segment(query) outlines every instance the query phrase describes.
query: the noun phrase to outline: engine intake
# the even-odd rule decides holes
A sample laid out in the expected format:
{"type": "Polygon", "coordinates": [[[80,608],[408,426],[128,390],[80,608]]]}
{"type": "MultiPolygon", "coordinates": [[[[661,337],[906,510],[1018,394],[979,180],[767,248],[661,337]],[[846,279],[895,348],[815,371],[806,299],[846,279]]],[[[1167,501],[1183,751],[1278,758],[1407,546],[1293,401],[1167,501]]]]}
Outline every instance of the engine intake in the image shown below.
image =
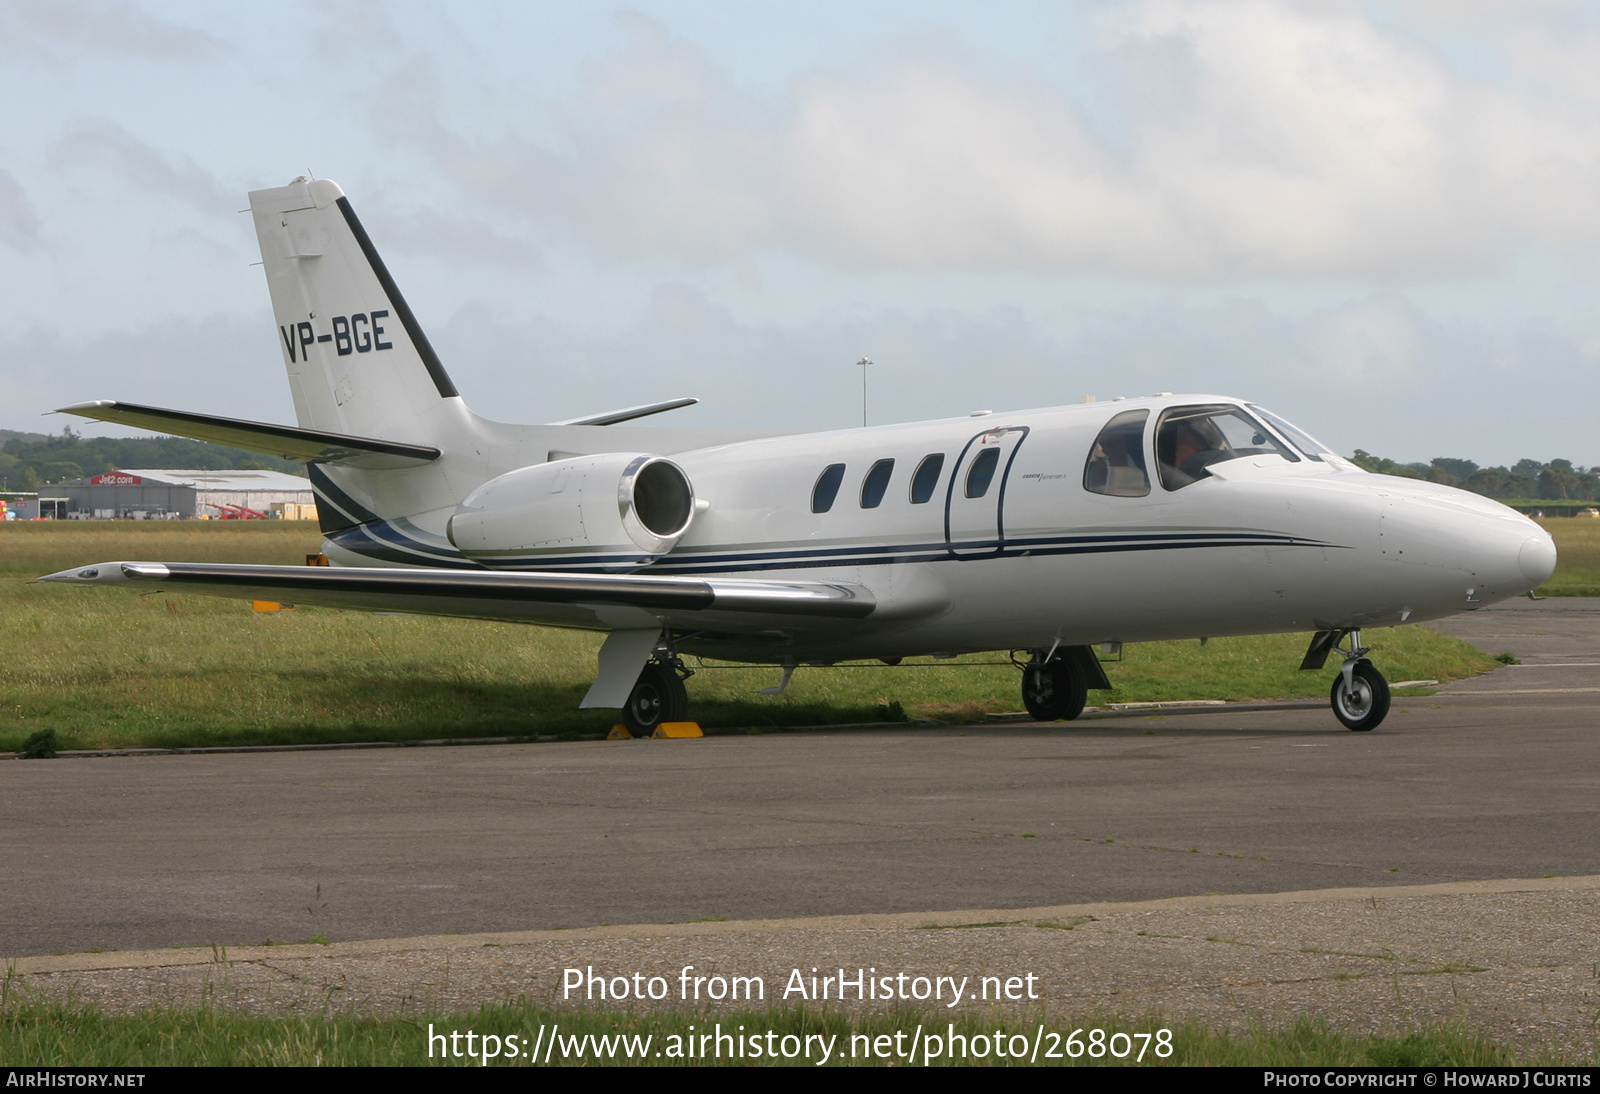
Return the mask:
{"type": "Polygon", "coordinates": [[[600,563],[610,567],[638,567],[669,553],[691,525],[696,508],[693,487],[683,469],[665,457],[638,453],[603,453],[525,467],[490,480],[462,501],[446,527],[449,540],[466,556],[488,567],[523,569],[577,562],[600,563]]]}

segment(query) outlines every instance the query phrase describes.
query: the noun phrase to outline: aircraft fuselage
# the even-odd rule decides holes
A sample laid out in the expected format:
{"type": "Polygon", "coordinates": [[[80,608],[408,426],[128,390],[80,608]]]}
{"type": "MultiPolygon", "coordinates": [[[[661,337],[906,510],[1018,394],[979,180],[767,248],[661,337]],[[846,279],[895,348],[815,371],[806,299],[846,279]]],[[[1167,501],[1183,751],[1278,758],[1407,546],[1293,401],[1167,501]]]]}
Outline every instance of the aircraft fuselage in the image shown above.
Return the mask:
{"type": "MultiPolygon", "coordinates": [[[[743,441],[669,453],[688,475],[703,509],[671,552],[655,558],[586,543],[560,544],[494,559],[492,569],[709,576],[846,583],[871,589],[878,607],[863,621],[818,620],[775,626],[763,635],[718,633],[715,618],[697,615],[681,647],[732,659],[820,661],[1380,626],[1437,618],[1524,593],[1546,579],[1555,556],[1547,534],[1529,519],[1489,499],[1433,483],[1369,474],[1328,453],[1316,459],[1294,447],[1212,463],[1200,479],[1170,490],[1156,471],[1155,424],[1165,409],[1241,404],[1214,395],[1120,401],[743,441]],[[1088,489],[1085,469],[1098,436],[1114,416],[1149,410],[1140,441],[1150,486],[1143,496],[1113,496],[1088,489]],[[819,477],[842,464],[827,511],[815,512],[819,477]],[[969,498],[969,476],[983,458],[993,465],[986,488],[969,498]],[[942,459],[931,489],[915,477],[930,456],[942,459]]],[[[326,550],[338,563],[424,566],[423,544],[438,564],[473,567],[447,540],[451,505],[399,522],[404,530],[331,537],[326,550]]],[[[616,627],[627,622],[576,613],[570,625],[616,627]]],[[[633,449],[624,427],[606,433],[612,448],[633,449]]]]}

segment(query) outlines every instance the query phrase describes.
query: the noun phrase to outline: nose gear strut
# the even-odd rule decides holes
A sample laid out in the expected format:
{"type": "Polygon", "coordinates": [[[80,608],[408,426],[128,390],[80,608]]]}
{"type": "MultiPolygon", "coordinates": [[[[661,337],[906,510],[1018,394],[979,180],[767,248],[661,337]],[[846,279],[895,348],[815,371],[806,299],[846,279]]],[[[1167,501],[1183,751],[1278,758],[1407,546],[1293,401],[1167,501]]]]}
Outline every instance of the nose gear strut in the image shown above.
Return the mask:
{"type": "Polygon", "coordinates": [[[1383,721],[1390,709],[1391,697],[1388,683],[1369,659],[1370,648],[1363,646],[1359,627],[1318,631],[1313,637],[1301,666],[1303,670],[1321,669],[1329,653],[1338,652],[1343,659],[1339,675],[1334,681],[1330,694],[1330,704],[1337,719],[1351,731],[1370,731],[1383,721]],[[1351,640],[1347,650],[1338,644],[1347,637],[1351,640]]]}

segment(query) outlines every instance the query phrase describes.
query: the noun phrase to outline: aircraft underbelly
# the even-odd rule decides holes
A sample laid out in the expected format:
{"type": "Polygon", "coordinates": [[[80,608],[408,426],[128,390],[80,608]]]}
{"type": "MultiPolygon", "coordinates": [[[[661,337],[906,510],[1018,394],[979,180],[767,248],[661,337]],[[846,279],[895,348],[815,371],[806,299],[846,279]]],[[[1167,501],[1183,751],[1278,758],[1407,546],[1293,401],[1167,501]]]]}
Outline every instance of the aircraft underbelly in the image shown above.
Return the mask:
{"type": "MultiPolygon", "coordinates": [[[[888,625],[871,618],[829,644],[834,656],[887,656],[1117,641],[1130,642],[1319,629],[1324,627],[1399,622],[1408,610],[1418,619],[1459,609],[1434,607],[1377,548],[1381,503],[1370,495],[1334,494],[1316,506],[1297,509],[1270,491],[1243,490],[1226,505],[1227,525],[1186,523],[1180,506],[1163,505],[1149,522],[1059,530],[1037,527],[1008,528],[1003,551],[984,557],[950,557],[925,564],[948,594],[952,609],[938,617],[888,625]]],[[[860,567],[848,579],[875,588],[872,567],[860,567]]],[[[821,660],[828,652],[814,647],[808,651],[821,660]]],[[[1206,501],[1215,508],[1217,490],[1206,501]]]]}
{"type": "Polygon", "coordinates": [[[971,634],[979,646],[1049,644],[1057,638],[1074,645],[1106,641],[1139,641],[1312,628],[1311,617],[1329,565],[1320,548],[1234,545],[1176,550],[993,560],[996,575],[958,575],[948,579],[962,607],[934,625],[950,632],[971,634]],[[979,596],[961,596],[967,582],[983,590],[979,596]],[[1027,632],[1028,641],[1018,642],[1018,631],[1027,632]]]}

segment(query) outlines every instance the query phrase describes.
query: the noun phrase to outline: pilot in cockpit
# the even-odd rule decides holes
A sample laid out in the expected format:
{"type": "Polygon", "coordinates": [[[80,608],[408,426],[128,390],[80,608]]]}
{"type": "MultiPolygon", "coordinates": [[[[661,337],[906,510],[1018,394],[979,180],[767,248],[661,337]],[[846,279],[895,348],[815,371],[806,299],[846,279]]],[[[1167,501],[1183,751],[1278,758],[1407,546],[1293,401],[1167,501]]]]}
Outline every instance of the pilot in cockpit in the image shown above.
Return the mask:
{"type": "Polygon", "coordinates": [[[1181,407],[1165,414],[1158,426],[1156,448],[1161,480],[1168,490],[1177,490],[1208,476],[1212,465],[1240,457],[1261,454],[1276,454],[1292,464],[1301,460],[1240,408],[1232,406],[1181,407]]]}
{"type": "Polygon", "coordinates": [[[1203,476],[1207,465],[1229,457],[1231,453],[1227,441],[1206,418],[1187,418],[1169,422],[1158,442],[1164,478],[1175,486],[1185,485],[1203,476]],[[1215,439],[1208,437],[1208,433],[1217,434],[1215,439]]]}

